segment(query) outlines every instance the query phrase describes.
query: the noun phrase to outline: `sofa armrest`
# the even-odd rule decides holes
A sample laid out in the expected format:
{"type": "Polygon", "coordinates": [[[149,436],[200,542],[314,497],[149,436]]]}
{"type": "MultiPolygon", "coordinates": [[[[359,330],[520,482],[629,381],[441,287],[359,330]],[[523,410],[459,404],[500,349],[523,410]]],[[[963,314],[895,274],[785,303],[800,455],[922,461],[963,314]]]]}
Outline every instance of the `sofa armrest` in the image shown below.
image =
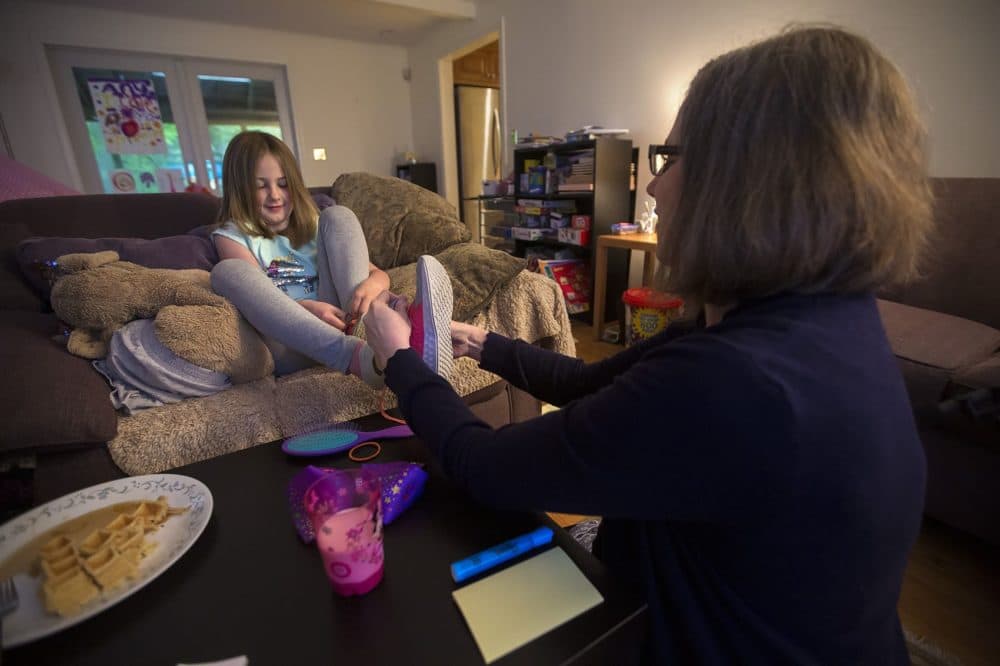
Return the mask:
{"type": "Polygon", "coordinates": [[[950,372],[981,362],[1000,349],[1000,331],[981,323],[942,313],[880,299],[878,303],[879,312],[894,354],[901,359],[950,372]]]}
{"type": "Polygon", "coordinates": [[[962,369],[953,376],[953,382],[969,389],[991,388],[1000,389],[1000,352],[982,361],[962,369]]]}
{"type": "Polygon", "coordinates": [[[113,438],[117,431],[117,417],[109,398],[110,387],[88,361],[71,355],[49,338],[60,330],[55,315],[20,311],[6,311],[0,323],[0,362],[6,374],[0,388],[0,402],[5,405],[8,416],[0,433],[0,452],[32,452],[98,445],[113,438]]]}

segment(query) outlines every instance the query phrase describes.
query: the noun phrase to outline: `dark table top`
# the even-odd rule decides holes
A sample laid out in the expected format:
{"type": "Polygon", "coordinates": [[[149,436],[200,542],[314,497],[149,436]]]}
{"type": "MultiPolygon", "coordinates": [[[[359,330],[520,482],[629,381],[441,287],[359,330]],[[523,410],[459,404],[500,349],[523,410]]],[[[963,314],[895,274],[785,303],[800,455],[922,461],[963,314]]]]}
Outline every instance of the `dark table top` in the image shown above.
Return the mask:
{"type": "MultiPolygon", "coordinates": [[[[547,523],[555,529],[555,545],[564,549],[605,598],[605,602],[503,658],[496,664],[623,663],[613,656],[635,649],[644,626],[645,604],[638,595],[617,584],[597,560],[542,514],[498,511],[476,503],[446,480],[433,462],[426,466],[431,475],[420,499],[384,530],[385,575],[378,587],[363,597],[341,598],[331,591],[314,545],[301,543],[291,521],[286,496],[288,480],[306,465],[356,467],[344,454],[318,458],[291,458],[275,443],[170,470],[203,481],[213,493],[214,512],[203,534],[181,559],[146,587],[112,607],[64,631],[3,653],[6,664],[169,664],[197,662],[247,655],[251,666],[306,663],[480,664],[484,661],[450,593],[459,587],[450,579],[450,563],[547,523]]],[[[417,438],[383,441],[383,453],[372,463],[394,460],[425,461],[429,453],[417,438]]],[[[365,421],[366,428],[382,423],[377,417],[365,421]]]]}

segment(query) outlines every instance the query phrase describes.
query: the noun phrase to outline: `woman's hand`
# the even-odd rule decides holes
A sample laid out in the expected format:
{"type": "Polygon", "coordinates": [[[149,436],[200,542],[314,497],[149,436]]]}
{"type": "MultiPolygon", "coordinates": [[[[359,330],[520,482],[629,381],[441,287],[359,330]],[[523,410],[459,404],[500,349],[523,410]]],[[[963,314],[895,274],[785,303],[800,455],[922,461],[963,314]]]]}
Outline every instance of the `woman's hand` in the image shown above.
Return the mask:
{"type": "Polygon", "coordinates": [[[346,322],[347,318],[343,310],[331,304],[321,301],[304,299],[297,302],[301,305],[316,317],[341,331],[345,331],[347,324],[346,322]]]}
{"type": "Polygon", "coordinates": [[[406,313],[407,300],[385,291],[373,301],[364,318],[368,343],[375,355],[377,364],[384,369],[387,362],[398,350],[409,348],[411,326],[406,313]]]}
{"type": "Polygon", "coordinates": [[[481,354],[488,334],[486,330],[464,323],[451,321],[451,334],[454,358],[468,357],[481,362],[481,354]]]}
{"type": "Polygon", "coordinates": [[[358,285],[354,292],[350,306],[351,319],[359,319],[367,313],[372,303],[378,296],[389,288],[390,281],[387,273],[371,265],[371,269],[368,277],[358,285]]]}

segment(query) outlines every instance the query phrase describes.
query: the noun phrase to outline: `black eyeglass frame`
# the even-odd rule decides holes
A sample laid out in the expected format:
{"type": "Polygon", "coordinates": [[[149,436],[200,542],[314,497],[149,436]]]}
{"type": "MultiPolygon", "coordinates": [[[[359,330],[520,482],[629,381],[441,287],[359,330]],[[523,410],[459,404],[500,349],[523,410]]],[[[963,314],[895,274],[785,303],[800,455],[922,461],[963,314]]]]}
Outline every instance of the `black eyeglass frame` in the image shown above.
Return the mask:
{"type": "Polygon", "coordinates": [[[683,155],[683,150],[681,146],[676,144],[650,144],[648,147],[648,154],[649,166],[651,173],[655,176],[661,176],[676,160],[666,159],[658,170],[656,167],[656,158],[661,155],[669,157],[679,157],[683,155]]]}

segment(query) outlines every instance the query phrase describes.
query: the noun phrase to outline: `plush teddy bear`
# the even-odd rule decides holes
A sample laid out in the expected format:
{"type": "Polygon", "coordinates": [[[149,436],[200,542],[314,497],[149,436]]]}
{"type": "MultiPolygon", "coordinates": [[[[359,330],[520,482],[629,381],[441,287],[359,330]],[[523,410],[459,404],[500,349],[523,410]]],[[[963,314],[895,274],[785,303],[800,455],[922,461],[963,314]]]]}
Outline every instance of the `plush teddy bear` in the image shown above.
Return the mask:
{"type": "Polygon", "coordinates": [[[257,380],[274,372],[273,358],[260,336],[227,300],[211,291],[209,272],[198,269],[153,269],[120,260],[115,251],[63,255],[56,260],[59,275],[52,287],[50,299],[54,313],[73,329],[67,341],[67,351],[84,358],[95,359],[106,356],[110,339],[116,330],[135,319],[154,319],[156,335],[165,347],[181,358],[195,365],[227,375],[234,384],[257,380]]]}

